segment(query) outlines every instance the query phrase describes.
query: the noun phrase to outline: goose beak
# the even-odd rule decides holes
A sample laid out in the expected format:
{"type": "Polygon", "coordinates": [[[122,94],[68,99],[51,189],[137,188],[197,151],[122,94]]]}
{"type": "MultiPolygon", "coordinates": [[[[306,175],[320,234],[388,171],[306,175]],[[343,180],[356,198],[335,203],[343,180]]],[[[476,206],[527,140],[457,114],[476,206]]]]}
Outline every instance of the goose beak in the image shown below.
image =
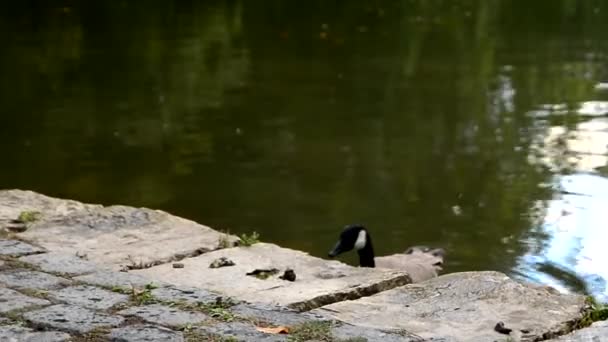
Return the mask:
{"type": "Polygon", "coordinates": [[[342,253],[343,251],[341,244],[341,241],[338,241],[334,248],[330,251],[329,250],[328,256],[331,258],[333,258],[342,253]]]}

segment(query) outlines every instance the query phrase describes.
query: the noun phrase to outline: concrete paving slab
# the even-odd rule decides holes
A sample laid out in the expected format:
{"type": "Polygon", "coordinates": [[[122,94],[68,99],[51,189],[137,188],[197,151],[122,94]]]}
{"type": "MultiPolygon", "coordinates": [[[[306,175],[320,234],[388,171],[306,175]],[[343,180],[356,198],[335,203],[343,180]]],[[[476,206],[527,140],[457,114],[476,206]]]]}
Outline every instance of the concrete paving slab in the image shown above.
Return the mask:
{"type": "Polygon", "coordinates": [[[17,310],[24,309],[29,307],[47,305],[52,304],[48,301],[43,299],[26,296],[16,291],[9,289],[0,287],[0,313],[5,313],[13,310],[17,310]]]}
{"type": "Polygon", "coordinates": [[[42,272],[23,269],[13,270],[2,272],[0,274],[0,284],[10,287],[20,289],[51,289],[60,287],[71,283],[70,280],[42,272]]]}
{"type": "Polygon", "coordinates": [[[335,261],[330,261],[314,257],[303,252],[280,247],[273,244],[259,243],[249,247],[228,248],[204,254],[197,257],[182,260],[184,268],[174,268],[170,265],[165,264],[142,270],[136,270],[129,273],[144,275],[149,278],[184,286],[199,287],[238,299],[251,302],[283,305],[303,311],[338,301],[362,297],[409,283],[409,276],[398,271],[354,267],[335,261]],[[261,279],[246,274],[257,269],[274,269],[280,270],[277,274],[261,279]],[[210,263],[222,256],[234,261],[235,266],[216,268],[209,268],[210,263]],[[294,282],[278,279],[286,268],[294,269],[297,278],[294,282]]]}
{"type": "Polygon", "coordinates": [[[183,333],[170,330],[166,328],[150,325],[136,325],[130,326],[112,329],[109,335],[110,340],[114,342],[183,342],[184,340],[183,333]]]}
{"type": "Polygon", "coordinates": [[[149,284],[153,284],[157,286],[163,286],[164,284],[141,275],[126,272],[110,271],[101,271],[72,278],[83,283],[111,288],[114,287],[121,287],[127,289],[133,287],[143,287],[149,284]]]}
{"type": "Polygon", "coordinates": [[[215,303],[218,297],[218,295],[202,289],[187,287],[173,287],[160,287],[150,291],[153,297],[161,301],[182,302],[190,304],[207,303],[205,304],[215,303]]]}
{"type": "Polygon", "coordinates": [[[58,304],[38,310],[25,313],[23,316],[29,323],[41,329],[51,328],[64,331],[84,334],[99,328],[116,327],[124,321],[123,317],[104,314],[76,306],[72,305],[58,304]]]}
{"type": "Polygon", "coordinates": [[[141,306],[133,307],[120,311],[119,314],[125,316],[135,316],[149,322],[171,327],[179,327],[187,325],[192,325],[200,323],[208,319],[208,316],[199,312],[192,312],[181,310],[180,309],[159,304],[141,306]]]}
{"type": "Polygon", "coordinates": [[[7,256],[11,256],[15,257],[18,256],[34,254],[41,253],[45,252],[45,249],[26,243],[21,241],[15,240],[0,239],[0,255],[7,256]]]}
{"type": "Polygon", "coordinates": [[[499,341],[508,337],[516,341],[540,338],[546,333],[555,333],[559,334],[569,331],[572,322],[580,318],[586,306],[584,297],[579,295],[561,294],[554,290],[517,282],[499,272],[465,272],[444,275],[422,283],[408,285],[356,300],[337,303],[320,308],[313,311],[354,325],[378,329],[402,329],[425,338],[445,339],[451,341],[499,341]],[[505,327],[513,330],[509,336],[497,333],[494,328],[499,321],[504,322],[505,327]]]}
{"type": "Polygon", "coordinates": [[[99,310],[106,310],[118,304],[127,302],[130,298],[129,296],[113,292],[97,287],[82,285],[77,286],[67,287],[60,290],[53,291],[49,291],[48,296],[52,299],[70,304],[81,306],[92,309],[99,310]]]}
{"type": "Polygon", "coordinates": [[[34,222],[28,223],[28,228],[25,232],[17,234],[20,238],[36,243],[50,251],[84,255],[91,261],[117,270],[124,267],[140,267],[173,260],[214,250],[227,243],[231,244],[239,238],[224,234],[192,221],[171,215],[163,211],[115,205],[106,207],[99,205],[85,204],[74,201],[53,198],[29,191],[11,190],[1,190],[0,195],[0,222],[16,219],[22,211],[36,211],[40,213],[39,218],[34,222]]]}
{"type": "Polygon", "coordinates": [[[24,342],[58,342],[69,341],[72,337],[68,334],[63,332],[53,331],[35,331],[31,329],[17,325],[9,325],[7,326],[0,326],[0,341],[15,342],[19,341],[24,342]]]}
{"type": "Polygon", "coordinates": [[[75,255],[58,252],[50,252],[50,253],[31,255],[19,258],[20,261],[35,265],[45,272],[49,272],[60,273],[72,276],[91,273],[100,269],[101,267],[92,262],[83,259],[75,255]]]}

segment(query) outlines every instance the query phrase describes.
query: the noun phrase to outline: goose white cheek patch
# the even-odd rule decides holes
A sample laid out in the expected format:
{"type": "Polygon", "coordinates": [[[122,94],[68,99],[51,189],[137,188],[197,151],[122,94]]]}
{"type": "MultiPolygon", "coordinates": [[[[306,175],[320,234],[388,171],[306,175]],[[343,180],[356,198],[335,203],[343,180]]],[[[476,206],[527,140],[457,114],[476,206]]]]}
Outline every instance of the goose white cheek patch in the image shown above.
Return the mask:
{"type": "Polygon", "coordinates": [[[358,235],[357,239],[354,246],[356,248],[354,249],[360,250],[364,248],[367,243],[366,239],[366,234],[365,230],[361,230],[358,235]]]}

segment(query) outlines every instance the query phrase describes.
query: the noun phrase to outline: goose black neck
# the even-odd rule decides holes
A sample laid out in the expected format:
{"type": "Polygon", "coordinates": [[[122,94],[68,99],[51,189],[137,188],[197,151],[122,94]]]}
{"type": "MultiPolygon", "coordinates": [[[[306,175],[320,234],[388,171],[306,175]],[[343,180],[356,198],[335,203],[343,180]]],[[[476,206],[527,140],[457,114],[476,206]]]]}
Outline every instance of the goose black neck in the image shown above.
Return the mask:
{"type": "Polygon", "coordinates": [[[359,263],[361,267],[375,267],[374,257],[374,253],[371,239],[370,235],[366,233],[366,242],[365,246],[361,249],[358,250],[359,258],[359,263]]]}

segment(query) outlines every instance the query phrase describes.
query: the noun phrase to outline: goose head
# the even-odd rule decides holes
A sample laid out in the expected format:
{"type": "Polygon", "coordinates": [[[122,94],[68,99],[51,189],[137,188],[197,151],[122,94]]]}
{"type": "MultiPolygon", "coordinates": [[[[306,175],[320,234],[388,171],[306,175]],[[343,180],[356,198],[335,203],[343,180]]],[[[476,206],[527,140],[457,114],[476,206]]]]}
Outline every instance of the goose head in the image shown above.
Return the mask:
{"type": "Polygon", "coordinates": [[[356,224],[346,226],[340,234],[339,239],[332,250],[327,254],[332,258],[349,251],[356,250],[359,256],[359,265],[362,267],[375,267],[405,271],[409,274],[414,282],[422,281],[436,276],[442,271],[444,263],[445,250],[438,248],[430,248],[426,246],[414,246],[410,247],[404,252],[386,256],[375,257],[370,235],[367,230],[363,225],[356,224]]]}
{"type": "Polygon", "coordinates": [[[332,250],[327,255],[331,258],[354,249],[358,252],[360,260],[360,266],[365,267],[375,267],[373,250],[371,238],[366,228],[363,225],[355,224],[346,226],[341,233],[338,241],[332,250]]]}

